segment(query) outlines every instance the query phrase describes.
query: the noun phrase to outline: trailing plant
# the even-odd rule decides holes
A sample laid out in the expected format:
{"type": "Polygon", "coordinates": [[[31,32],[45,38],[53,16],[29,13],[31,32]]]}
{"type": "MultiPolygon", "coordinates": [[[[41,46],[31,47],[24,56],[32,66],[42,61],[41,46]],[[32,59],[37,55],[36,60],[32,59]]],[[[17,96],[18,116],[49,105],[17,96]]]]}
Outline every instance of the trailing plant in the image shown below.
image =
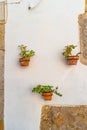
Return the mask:
{"type": "Polygon", "coordinates": [[[58,92],[58,86],[54,88],[53,86],[47,85],[38,85],[32,89],[32,92],[43,93],[52,92],[57,95],[60,96],[62,96],[62,94],[58,92]]]}

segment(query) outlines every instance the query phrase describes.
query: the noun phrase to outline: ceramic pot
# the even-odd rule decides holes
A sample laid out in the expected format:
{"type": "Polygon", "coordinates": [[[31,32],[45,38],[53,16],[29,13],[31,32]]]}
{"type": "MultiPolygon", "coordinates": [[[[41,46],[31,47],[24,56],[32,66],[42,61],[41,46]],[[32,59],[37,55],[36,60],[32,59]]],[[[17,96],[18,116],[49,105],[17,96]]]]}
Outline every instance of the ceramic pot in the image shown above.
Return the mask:
{"type": "Polygon", "coordinates": [[[44,100],[52,100],[52,97],[53,93],[51,92],[44,92],[46,93],[42,93],[42,95],[44,98],[44,100]]]}
{"type": "Polygon", "coordinates": [[[21,66],[29,66],[30,57],[23,57],[25,58],[20,58],[19,61],[21,66]]]}
{"type": "Polygon", "coordinates": [[[75,55],[73,56],[69,56],[67,57],[67,61],[68,65],[76,65],[79,58],[79,56],[75,55]]]}

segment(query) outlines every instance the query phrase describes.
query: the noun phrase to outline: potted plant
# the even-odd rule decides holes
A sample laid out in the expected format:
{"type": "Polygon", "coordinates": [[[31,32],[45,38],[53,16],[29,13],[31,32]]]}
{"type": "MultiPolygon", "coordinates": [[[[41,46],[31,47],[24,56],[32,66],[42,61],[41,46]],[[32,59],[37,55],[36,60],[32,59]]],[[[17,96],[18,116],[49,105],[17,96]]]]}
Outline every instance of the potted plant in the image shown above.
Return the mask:
{"type": "Polygon", "coordinates": [[[76,65],[79,58],[79,56],[80,52],[79,52],[74,55],[72,53],[73,49],[74,49],[78,46],[76,46],[72,44],[73,45],[69,45],[65,46],[65,48],[63,50],[62,54],[65,58],[67,61],[68,65],[76,65]]]}
{"type": "Polygon", "coordinates": [[[32,92],[36,92],[40,94],[42,94],[42,95],[44,98],[44,100],[52,100],[52,97],[53,93],[59,96],[62,96],[62,94],[58,92],[58,87],[54,88],[53,86],[47,85],[38,85],[32,89],[32,92]]]}
{"type": "Polygon", "coordinates": [[[28,50],[27,47],[28,46],[26,46],[22,44],[18,46],[20,50],[19,56],[20,55],[19,61],[21,66],[28,66],[29,65],[30,57],[34,56],[35,55],[35,51],[31,50],[28,50]]]}

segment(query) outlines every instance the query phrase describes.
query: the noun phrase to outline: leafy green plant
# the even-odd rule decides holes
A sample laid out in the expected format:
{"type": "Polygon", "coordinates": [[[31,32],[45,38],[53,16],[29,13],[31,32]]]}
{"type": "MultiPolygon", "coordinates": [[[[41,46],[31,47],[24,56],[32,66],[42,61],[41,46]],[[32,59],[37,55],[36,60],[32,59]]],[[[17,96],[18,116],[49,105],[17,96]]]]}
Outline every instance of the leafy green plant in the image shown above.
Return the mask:
{"type": "MultiPolygon", "coordinates": [[[[63,50],[62,55],[66,58],[69,56],[73,55],[72,54],[73,49],[74,49],[78,46],[76,46],[72,44],[73,45],[69,45],[65,46],[65,48],[63,50]]],[[[81,54],[81,52],[79,52],[75,55],[77,55],[81,54]]]]}
{"type": "Polygon", "coordinates": [[[52,87],[54,86],[46,85],[38,85],[32,89],[32,92],[43,93],[49,92],[53,92],[55,94],[59,96],[62,96],[62,94],[58,92],[58,87],[54,88],[52,87]]]}
{"type": "Polygon", "coordinates": [[[18,46],[20,50],[19,56],[20,55],[22,57],[31,57],[35,55],[35,51],[31,50],[29,50],[26,48],[28,47],[22,44],[18,46]]]}

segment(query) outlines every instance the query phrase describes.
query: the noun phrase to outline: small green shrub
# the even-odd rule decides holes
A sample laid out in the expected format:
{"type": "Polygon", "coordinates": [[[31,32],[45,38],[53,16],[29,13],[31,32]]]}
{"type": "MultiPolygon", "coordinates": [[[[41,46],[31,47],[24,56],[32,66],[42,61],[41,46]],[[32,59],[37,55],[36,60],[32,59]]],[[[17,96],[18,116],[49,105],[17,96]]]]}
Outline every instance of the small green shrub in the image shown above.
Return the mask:
{"type": "Polygon", "coordinates": [[[23,58],[24,57],[31,57],[35,55],[35,51],[31,50],[28,50],[27,47],[28,46],[26,46],[22,44],[23,45],[20,45],[18,46],[20,50],[20,51],[19,55],[23,58]]]}
{"type": "MultiPolygon", "coordinates": [[[[66,48],[63,49],[62,55],[66,58],[68,57],[66,56],[71,56],[72,54],[73,49],[74,49],[78,46],[72,45],[68,45],[64,47],[66,48]]],[[[75,55],[79,55],[81,53],[79,52],[75,55]]]]}

